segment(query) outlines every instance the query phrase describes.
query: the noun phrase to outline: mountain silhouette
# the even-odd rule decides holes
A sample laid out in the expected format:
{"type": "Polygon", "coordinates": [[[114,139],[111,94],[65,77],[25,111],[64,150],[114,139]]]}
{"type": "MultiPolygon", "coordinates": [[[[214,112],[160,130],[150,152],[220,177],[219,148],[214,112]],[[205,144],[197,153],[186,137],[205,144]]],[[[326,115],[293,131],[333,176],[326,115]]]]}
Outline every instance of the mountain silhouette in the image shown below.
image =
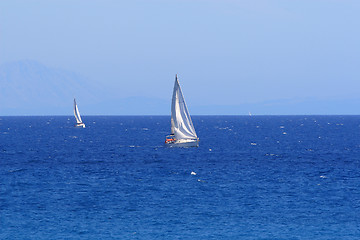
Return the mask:
{"type": "Polygon", "coordinates": [[[75,96],[80,104],[83,102],[88,104],[93,102],[96,98],[91,85],[92,83],[85,78],[75,73],[63,70],[48,67],[38,62],[30,60],[25,60],[7,63],[0,65],[0,83],[2,87],[0,89],[0,115],[48,115],[60,113],[71,113],[72,109],[72,102],[75,96]]]}

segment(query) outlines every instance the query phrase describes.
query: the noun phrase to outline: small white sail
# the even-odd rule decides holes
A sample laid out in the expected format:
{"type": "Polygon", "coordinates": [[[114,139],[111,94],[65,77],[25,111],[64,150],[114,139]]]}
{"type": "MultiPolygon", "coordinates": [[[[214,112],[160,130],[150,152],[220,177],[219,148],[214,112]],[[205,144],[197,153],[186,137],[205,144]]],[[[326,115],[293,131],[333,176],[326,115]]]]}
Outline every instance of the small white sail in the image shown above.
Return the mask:
{"type": "Polygon", "coordinates": [[[173,93],[171,111],[171,133],[174,134],[177,140],[184,139],[197,139],[197,137],[191,118],[186,105],[178,79],[176,75],[173,93]]]}
{"type": "Polygon", "coordinates": [[[77,123],[77,124],[81,124],[82,122],[82,120],[77,106],[75,98],[74,99],[74,115],[76,119],[77,123]]]}

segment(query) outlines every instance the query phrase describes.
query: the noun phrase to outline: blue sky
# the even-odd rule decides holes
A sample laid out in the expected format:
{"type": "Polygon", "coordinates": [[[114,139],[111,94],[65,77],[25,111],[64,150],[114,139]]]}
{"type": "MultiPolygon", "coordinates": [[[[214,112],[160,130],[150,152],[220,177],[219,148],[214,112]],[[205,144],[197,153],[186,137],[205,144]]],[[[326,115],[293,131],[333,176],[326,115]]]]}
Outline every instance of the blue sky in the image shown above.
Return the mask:
{"type": "MultiPolygon", "coordinates": [[[[353,0],[275,0],[271,1],[259,0],[244,1],[236,0],[136,0],[127,1],[93,0],[70,0],[54,1],[40,0],[26,1],[12,0],[0,2],[0,64],[25,59],[34,60],[51,67],[71,71],[86,77],[89,81],[100,83],[106,95],[125,98],[135,96],[167,100],[171,98],[174,75],[178,73],[188,105],[201,106],[255,104],[274,101],[303,101],[310,105],[312,101],[355,101],[359,100],[360,78],[360,14],[360,2],[353,0]]],[[[341,104],[330,112],[341,113],[341,104]]]]}

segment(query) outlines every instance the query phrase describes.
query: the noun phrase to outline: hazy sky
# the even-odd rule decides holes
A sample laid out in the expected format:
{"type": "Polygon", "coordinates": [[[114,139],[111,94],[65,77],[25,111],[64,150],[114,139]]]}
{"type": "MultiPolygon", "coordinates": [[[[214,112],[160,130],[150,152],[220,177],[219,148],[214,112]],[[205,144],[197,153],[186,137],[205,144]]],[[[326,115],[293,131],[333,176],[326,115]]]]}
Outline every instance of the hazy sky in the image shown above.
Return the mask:
{"type": "Polygon", "coordinates": [[[82,75],[92,81],[98,82],[112,94],[122,97],[140,96],[167,99],[171,97],[175,72],[179,74],[184,93],[188,104],[207,105],[230,105],[287,99],[359,99],[360,83],[360,1],[356,0],[144,0],[113,1],[107,0],[2,0],[0,4],[0,63],[26,59],[35,60],[48,66],[72,71],[82,75]]]}

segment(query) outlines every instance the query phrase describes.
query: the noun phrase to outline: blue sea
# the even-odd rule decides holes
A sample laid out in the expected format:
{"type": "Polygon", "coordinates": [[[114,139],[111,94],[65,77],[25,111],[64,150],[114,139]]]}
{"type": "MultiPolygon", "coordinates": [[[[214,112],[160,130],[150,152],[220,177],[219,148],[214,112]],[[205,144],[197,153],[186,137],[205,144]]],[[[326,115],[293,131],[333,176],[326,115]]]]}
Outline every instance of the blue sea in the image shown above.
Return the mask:
{"type": "Polygon", "coordinates": [[[279,239],[337,239],[360,239],[360,116],[193,116],[194,125],[200,139],[199,148],[169,148],[164,146],[165,136],[170,132],[170,116],[83,116],[86,129],[74,127],[75,119],[69,116],[42,116],[38,117],[0,117],[0,239],[258,239],[262,240],[279,239]]]}

